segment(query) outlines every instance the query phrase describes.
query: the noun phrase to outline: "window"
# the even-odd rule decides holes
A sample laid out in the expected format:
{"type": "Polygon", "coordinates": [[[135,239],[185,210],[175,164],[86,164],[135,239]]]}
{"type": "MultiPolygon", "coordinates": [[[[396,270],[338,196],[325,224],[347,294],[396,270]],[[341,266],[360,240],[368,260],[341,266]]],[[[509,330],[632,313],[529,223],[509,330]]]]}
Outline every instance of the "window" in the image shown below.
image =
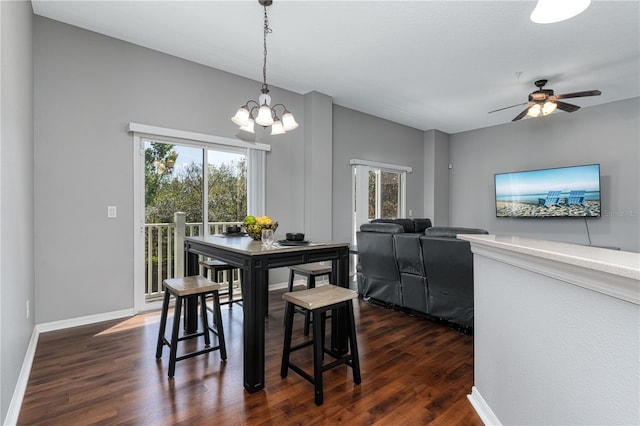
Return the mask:
{"type": "Polygon", "coordinates": [[[355,235],[361,225],[377,218],[400,218],[405,217],[406,205],[406,174],[413,170],[409,167],[355,159],[351,160],[352,174],[352,243],[356,244],[355,235]]]}
{"type": "Polygon", "coordinates": [[[400,186],[403,179],[403,173],[369,168],[368,195],[368,219],[385,218],[397,218],[402,216],[401,209],[402,204],[401,195],[402,192],[400,186]]]}

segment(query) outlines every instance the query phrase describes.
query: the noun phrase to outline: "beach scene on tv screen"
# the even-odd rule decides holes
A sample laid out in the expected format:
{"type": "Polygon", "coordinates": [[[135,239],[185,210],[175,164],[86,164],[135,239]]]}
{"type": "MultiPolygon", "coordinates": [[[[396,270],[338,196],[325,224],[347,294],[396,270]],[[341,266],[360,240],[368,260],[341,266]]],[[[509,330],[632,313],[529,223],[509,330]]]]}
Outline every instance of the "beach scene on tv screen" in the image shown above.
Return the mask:
{"type": "Polygon", "coordinates": [[[600,217],[600,199],[599,164],[589,165],[498,174],[495,175],[496,196],[496,216],[502,217],[600,217]]]}

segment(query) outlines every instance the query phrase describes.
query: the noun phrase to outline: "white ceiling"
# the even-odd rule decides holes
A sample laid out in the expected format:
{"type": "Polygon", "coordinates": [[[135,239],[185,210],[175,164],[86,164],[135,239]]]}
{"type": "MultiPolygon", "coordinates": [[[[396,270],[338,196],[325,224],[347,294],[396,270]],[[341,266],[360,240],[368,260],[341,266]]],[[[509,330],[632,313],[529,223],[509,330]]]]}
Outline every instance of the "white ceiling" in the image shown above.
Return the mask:
{"type": "MultiPolygon", "coordinates": [[[[598,97],[570,99],[565,101],[584,107],[640,96],[640,1],[594,1],[584,13],[570,20],[554,24],[534,24],[528,19],[536,1],[299,1],[275,0],[268,10],[272,33],[268,38],[267,83],[301,94],[316,91],[332,96],[334,103],[423,130],[438,129],[450,134],[509,122],[524,106],[488,114],[492,110],[526,101],[535,80],[546,78],[556,94],[598,89],[603,93],[598,97]]],[[[36,14],[262,82],[262,27],[263,11],[257,0],[232,1],[73,1],[32,0],[33,8],[36,14]]],[[[256,83],[256,97],[259,93],[260,83],[256,83]]]]}

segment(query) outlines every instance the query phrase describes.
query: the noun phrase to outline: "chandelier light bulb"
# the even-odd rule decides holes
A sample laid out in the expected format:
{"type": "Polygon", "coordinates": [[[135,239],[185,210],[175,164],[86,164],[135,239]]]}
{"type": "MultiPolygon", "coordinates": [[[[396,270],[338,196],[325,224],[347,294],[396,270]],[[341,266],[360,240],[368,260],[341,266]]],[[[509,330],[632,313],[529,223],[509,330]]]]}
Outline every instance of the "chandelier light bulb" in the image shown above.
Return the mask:
{"type": "Polygon", "coordinates": [[[285,132],[282,121],[278,119],[276,119],[273,124],[272,126],[272,130],[271,135],[275,135],[284,134],[285,132]]]}
{"type": "Polygon", "coordinates": [[[531,21],[542,24],[553,23],[563,21],[571,18],[581,13],[589,7],[591,0],[538,0],[537,4],[530,16],[531,21]]]}
{"type": "Polygon", "coordinates": [[[246,125],[240,127],[239,130],[245,131],[251,133],[255,133],[254,129],[254,125],[255,121],[251,118],[249,118],[246,125]]]}
{"type": "Polygon", "coordinates": [[[273,125],[274,121],[272,115],[272,110],[267,104],[263,104],[260,108],[257,116],[255,119],[256,123],[262,126],[269,126],[273,125]]]}
{"type": "Polygon", "coordinates": [[[295,120],[293,114],[287,111],[284,115],[283,114],[282,120],[283,130],[288,131],[296,129],[299,125],[295,120]]]}
{"type": "Polygon", "coordinates": [[[239,108],[234,117],[231,118],[232,121],[240,127],[247,126],[249,122],[249,115],[250,115],[249,111],[246,107],[243,107],[239,108]]]}

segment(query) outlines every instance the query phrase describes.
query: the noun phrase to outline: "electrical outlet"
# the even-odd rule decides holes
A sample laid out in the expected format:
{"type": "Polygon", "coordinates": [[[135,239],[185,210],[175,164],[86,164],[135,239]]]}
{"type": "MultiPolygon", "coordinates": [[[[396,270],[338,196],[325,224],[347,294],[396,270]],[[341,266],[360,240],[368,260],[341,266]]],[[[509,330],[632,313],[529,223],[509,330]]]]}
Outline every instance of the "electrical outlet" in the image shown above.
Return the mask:
{"type": "Polygon", "coordinates": [[[29,319],[30,315],[30,300],[27,300],[26,303],[26,319],[29,319]]]}

